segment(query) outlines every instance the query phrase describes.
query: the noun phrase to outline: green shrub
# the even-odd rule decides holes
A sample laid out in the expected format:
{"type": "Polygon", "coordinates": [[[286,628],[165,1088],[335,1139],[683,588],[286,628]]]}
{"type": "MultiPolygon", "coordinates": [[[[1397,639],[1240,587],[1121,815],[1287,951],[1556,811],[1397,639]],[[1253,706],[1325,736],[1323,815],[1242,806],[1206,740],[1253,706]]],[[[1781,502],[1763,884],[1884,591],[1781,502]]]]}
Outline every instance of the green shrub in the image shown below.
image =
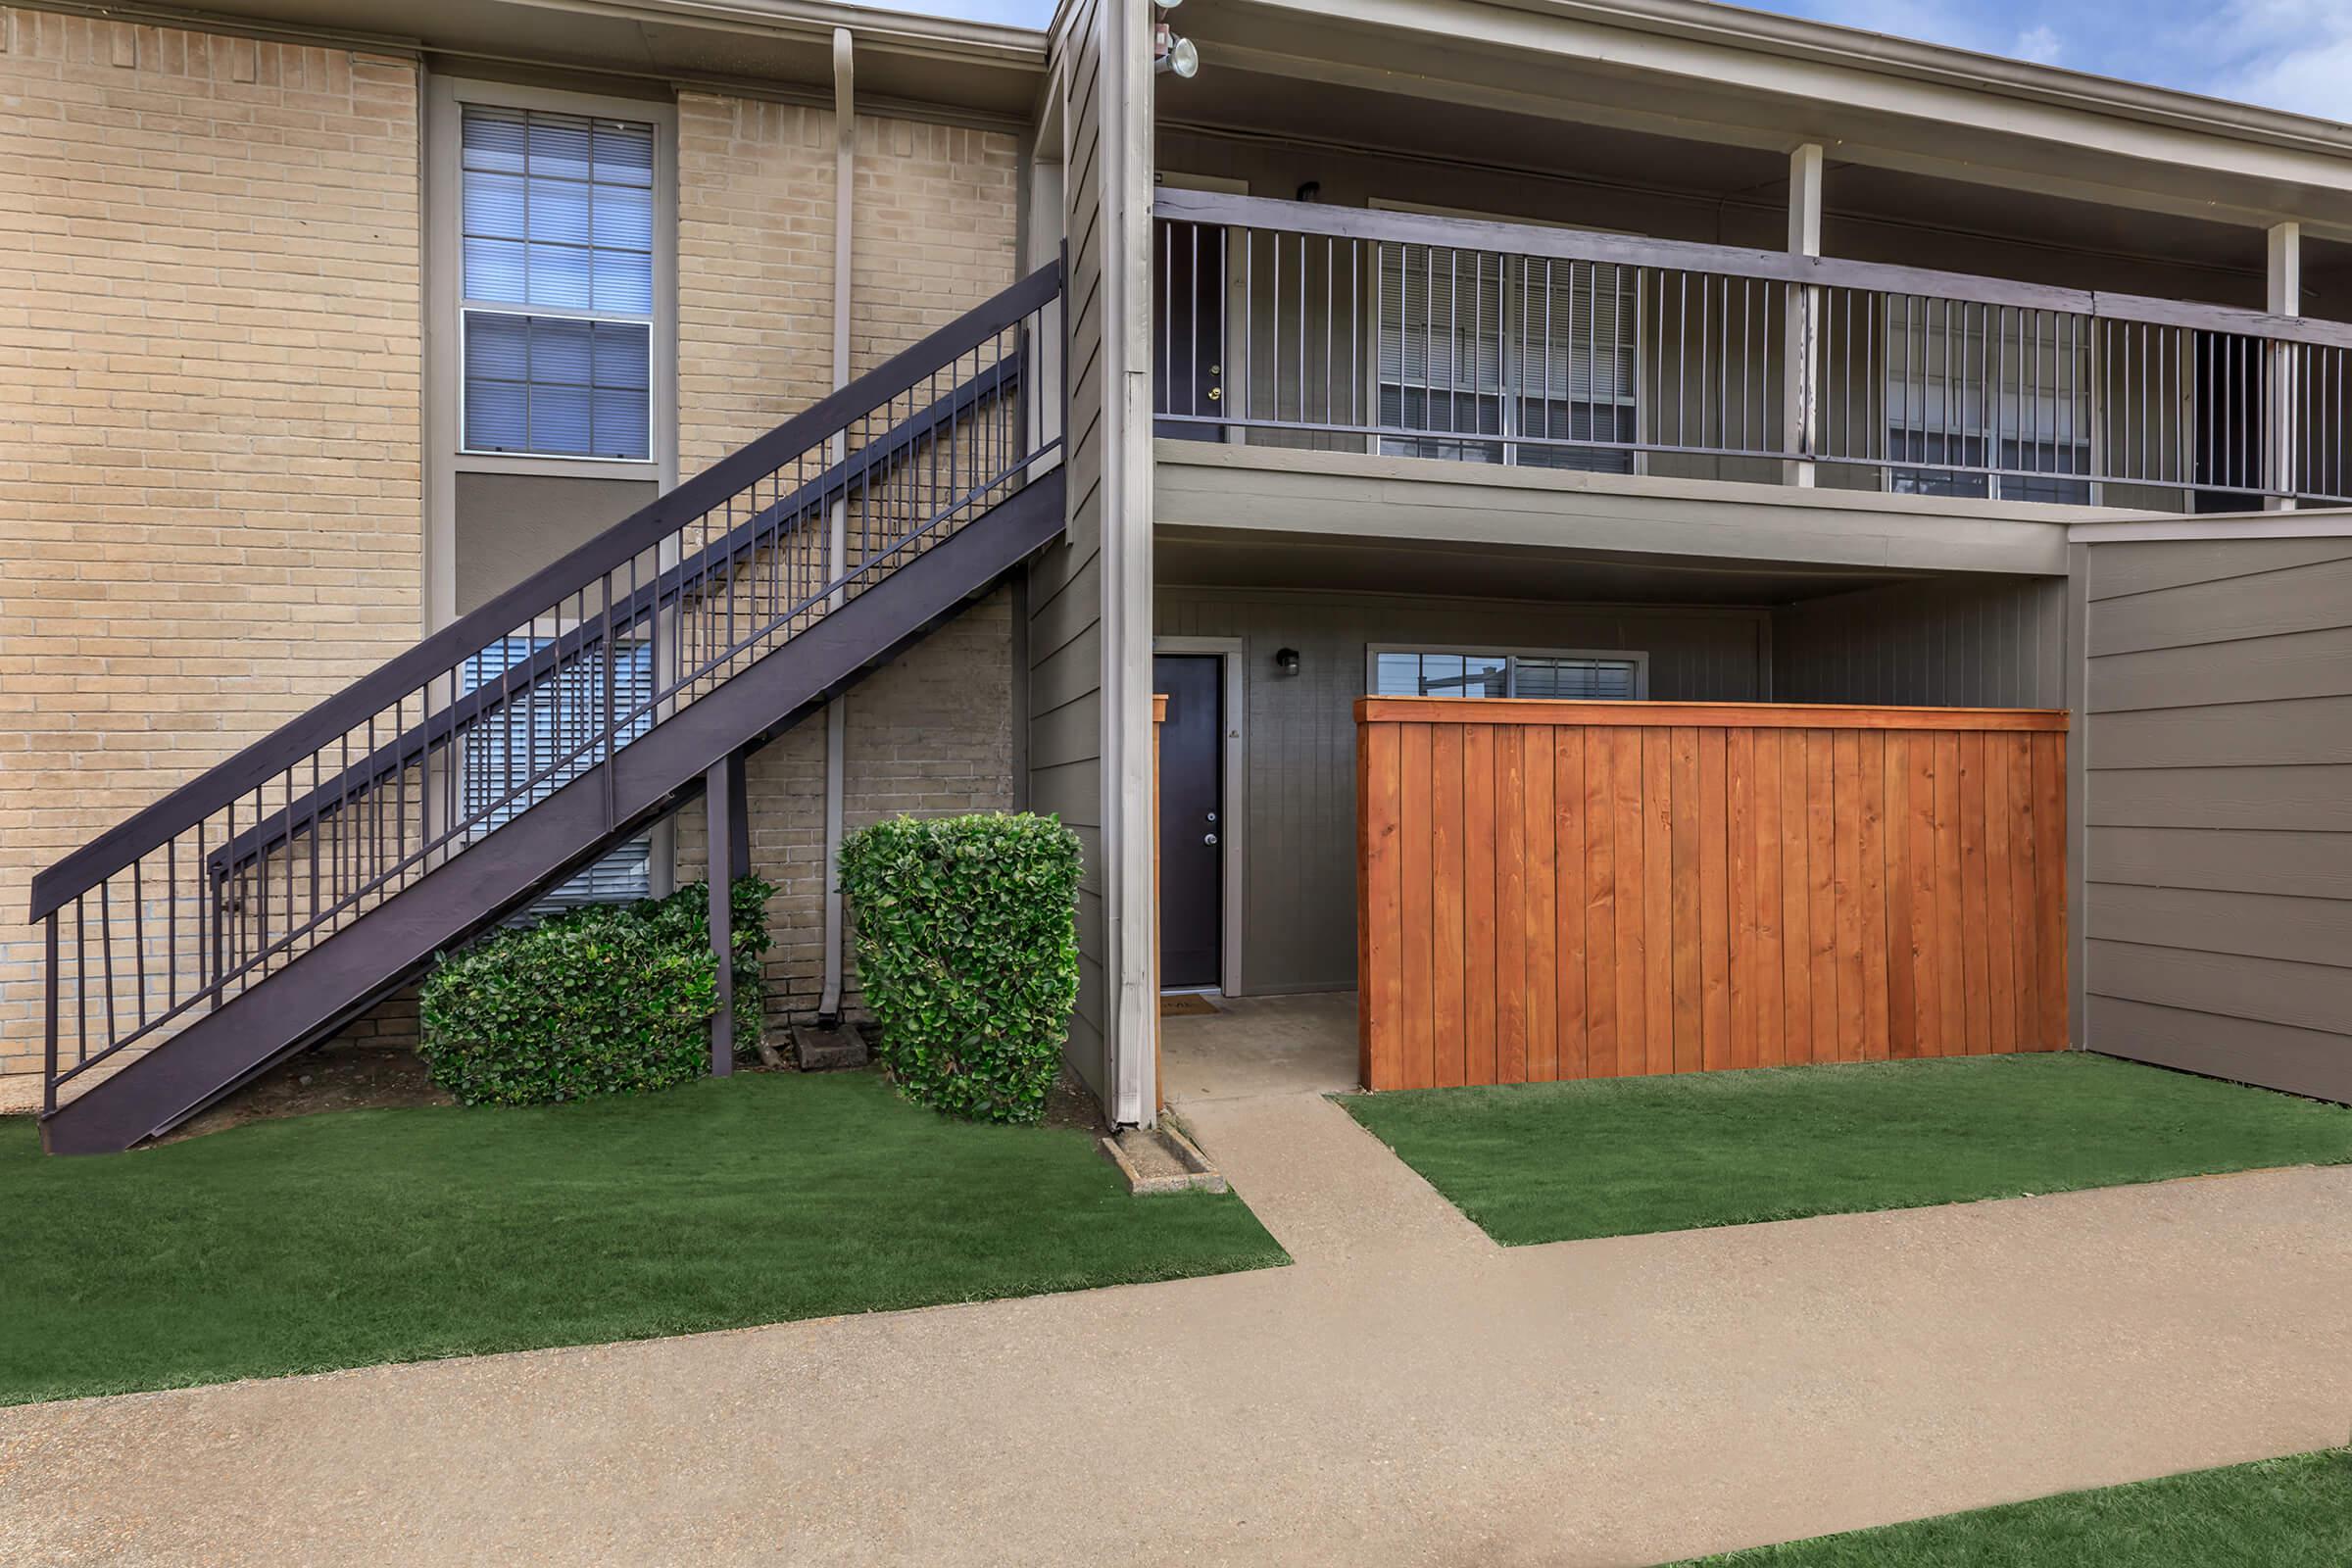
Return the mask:
{"type": "Polygon", "coordinates": [[[931,820],[901,818],[866,827],[844,842],[841,876],[853,909],[859,983],[880,1028],[880,1056],[887,1071],[910,1099],[972,1119],[1026,1123],[1038,1119],[1056,1072],[1078,983],[1075,908],[1082,858],[1077,836],[1052,816],[977,814],[931,820]]]}
{"type": "MultiPolygon", "coordinates": [[[[529,1104],[669,1088],[708,1070],[708,1023],[716,1006],[717,969],[709,948],[708,887],[696,883],[665,898],[622,906],[594,906],[552,915],[536,925],[499,930],[453,956],[441,956],[420,989],[420,1053],[435,1082],[465,1103],[529,1104]]],[[[732,889],[738,1050],[749,1050],[759,1041],[762,1008],[761,961],[769,942],[764,915],[769,885],[747,877],[732,889]]]]}

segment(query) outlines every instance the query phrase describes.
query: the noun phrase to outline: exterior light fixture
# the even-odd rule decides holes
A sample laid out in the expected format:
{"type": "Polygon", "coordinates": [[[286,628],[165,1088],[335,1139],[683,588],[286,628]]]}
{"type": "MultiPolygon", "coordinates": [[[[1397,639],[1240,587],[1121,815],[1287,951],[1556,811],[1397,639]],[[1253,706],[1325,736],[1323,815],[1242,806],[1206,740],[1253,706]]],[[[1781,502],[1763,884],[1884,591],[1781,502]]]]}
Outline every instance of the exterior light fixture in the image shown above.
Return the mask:
{"type": "Polygon", "coordinates": [[[1181,4],[1183,0],[1154,0],[1155,5],[1162,12],[1173,11],[1181,4]]]}
{"type": "Polygon", "coordinates": [[[1164,20],[1154,22],[1154,74],[1172,74],[1180,78],[1189,79],[1197,75],[1199,69],[1199,57],[1197,47],[1190,39],[1176,34],[1164,20]]]}
{"type": "Polygon", "coordinates": [[[1285,676],[1296,676],[1300,672],[1301,661],[1298,651],[1293,648],[1286,647],[1277,651],[1274,657],[1274,662],[1277,672],[1285,676]]]}

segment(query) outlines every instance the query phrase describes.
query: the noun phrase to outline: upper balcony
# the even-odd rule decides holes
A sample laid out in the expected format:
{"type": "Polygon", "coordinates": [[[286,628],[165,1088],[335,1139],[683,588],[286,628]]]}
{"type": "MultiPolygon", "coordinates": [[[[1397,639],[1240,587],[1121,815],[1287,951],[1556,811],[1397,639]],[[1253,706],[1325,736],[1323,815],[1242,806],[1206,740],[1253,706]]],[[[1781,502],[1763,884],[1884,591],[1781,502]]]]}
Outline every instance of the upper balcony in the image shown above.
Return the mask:
{"type": "Polygon", "coordinates": [[[1799,486],[1829,511],[1866,506],[1923,528],[1951,517],[2021,518],[2044,534],[2079,507],[2212,513],[2351,499],[2352,132],[2321,122],[1684,0],[1401,0],[1337,11],[1321,0],[1187,0],[1181,25],[1200,46],[1200,75],[1156,93],[1153,343],[1156,434],[1258,450],[1202,457],[1208,466],[1288,464],[1321,473],[1412,474],[1488,490],[1734,496],[1788,507],[1799,486]]]}
{"type": "Polygon", "coordinates": [[[1162,189],[1155,200],[1155,428],[1157,435],[1489,465],[2165,511],[2240,511],[2278,500],[2352,502],[2346,400],[2352,325],[2218,305],[2000,279],[1895,265],[1408,212],[1162,189]]]}

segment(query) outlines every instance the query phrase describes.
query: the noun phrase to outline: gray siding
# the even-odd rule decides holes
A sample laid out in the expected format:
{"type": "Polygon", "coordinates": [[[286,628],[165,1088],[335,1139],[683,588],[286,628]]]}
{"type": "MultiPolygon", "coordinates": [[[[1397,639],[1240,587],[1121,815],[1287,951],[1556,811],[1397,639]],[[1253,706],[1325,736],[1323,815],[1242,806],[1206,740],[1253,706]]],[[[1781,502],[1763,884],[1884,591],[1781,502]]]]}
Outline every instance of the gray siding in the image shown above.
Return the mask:
{"type": "Polygon", "coordinates": [[[2352,538],[2096,543],[2087,550],[2084,865],[2085,1044],[2102,1052],[2330,1099],[2352,1100],[2352,538]]]}
{"type": "Polygon", "coordinates": [[[1026,567],[1029,808],[1055,815],[1079,833],[1086,852],[1079,914],[1080,993],[1064,1054],[1097,1096],[1106,1095],[1103,733],[1101,558],[1102,532],[1105,416],[1102,292],[1106,237],[1101,130],[1103,0],[1080,0],[1054,38],[1065,94],[1059,107],[1063,129],[1062,231],[1067,237],[1066,321],[1067,325],[1066,535],[1026,567]]]}
{"type": "Polygon", "coordinates": [[[1850,703],[1918,706],[2065,708],[2065,585],[2063,578],[1950,577],[1886,586],[1792,605],[1775,612],[1773,626],[1773,698],[1789,703],[1850,703]]]}
{"type": "Polygon", "coordinates": [[[1246,678],[1245,872],[1241,989],[1250,994],[1349,988],[1355,983],[1354,700],[1365,693],[1367,648],[1374,643],[1642,651],[1648,654],[1652,699],[1751,701],[1763,696],[1767,628],[1763,611],[1558,605],[1459,599],[1163,586],[1155,593],[1156,635],[1243,638],[1246,678]],[[1286,645],[1301,653],[1299,675],[1277,675],[1272,655],[1286,645]]]}

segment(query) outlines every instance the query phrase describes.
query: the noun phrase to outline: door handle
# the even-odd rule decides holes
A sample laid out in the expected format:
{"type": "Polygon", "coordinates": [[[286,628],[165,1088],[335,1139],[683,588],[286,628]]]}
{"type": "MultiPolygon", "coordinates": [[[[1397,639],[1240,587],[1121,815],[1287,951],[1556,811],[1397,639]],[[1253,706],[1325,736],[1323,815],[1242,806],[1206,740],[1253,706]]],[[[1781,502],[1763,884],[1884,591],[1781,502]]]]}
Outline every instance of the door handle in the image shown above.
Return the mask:
{"type": "Polygon", "coordinates": [[[1212,832],[1204,835],[1202,841],[1205,845],[1214,846],[1219,843],[1218,835],[1212,832]]]}

